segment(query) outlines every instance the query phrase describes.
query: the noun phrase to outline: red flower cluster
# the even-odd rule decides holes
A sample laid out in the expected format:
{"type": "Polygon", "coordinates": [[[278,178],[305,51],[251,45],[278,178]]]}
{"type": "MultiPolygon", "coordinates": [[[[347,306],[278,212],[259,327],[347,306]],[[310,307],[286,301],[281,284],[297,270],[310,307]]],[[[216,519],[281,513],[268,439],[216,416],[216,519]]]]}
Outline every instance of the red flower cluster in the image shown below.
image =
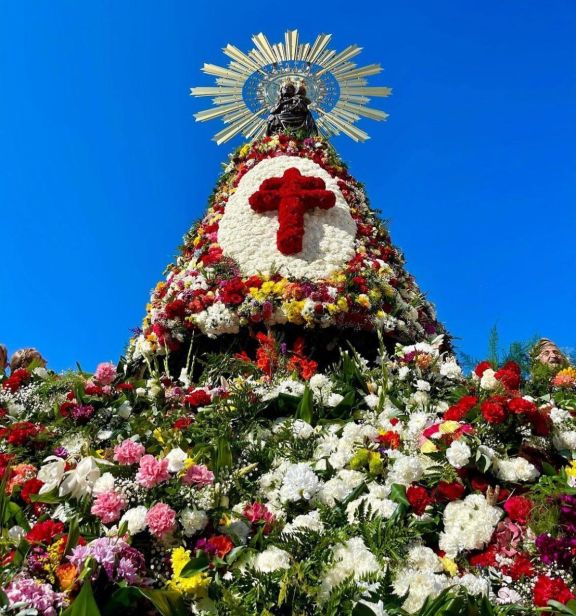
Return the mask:
{"type": "Polygon", "coordinates": [[[470,410],[474,408],[478,402],[478,398],[474,396],[463,396],[457,403],[446,410],[443,416],[444,420],[449,420],[460,421],[464,419],[470,410]]]}
{"type": "Polygon", "coordinates": [[[64,525],[62,522],[58,522],[48,519],[48,520],[36,523],[26,535],[26,539],[31,543],[35,543],[50,544],[57,536],[62,534],[64,530],[64,525]]]}
{"type": "Polygon", "coordinates": [[[563,580],[559,578],[551,578],[541,574],[537,579],[534,589],[533,597],[535,606],[540,607],[547,607],[549,601],[554,600],[564,604],[576,597],[563,580]]]}
{"type": "Polygon", "coordinates": [[[5,428],[0,429],[0,439],[6,440],[9,444],[17,446],[26,444],[29,441],[38,435],[44,428],[28,421],[24,421],[22,422],[17,422],[5,428]]]}
{"type": "Polygon", "coordinates": [[[19,390],[22,385],[27,383],[31,378],[32,374],[25,369],[21,368],[16,370],[4,381],[2,385],[4,389],[9,390],[12,394],[19,390]]]}
{"type": "Polygon", "coordinates": [[[406,496],[412,509],[416,515],[422,515],[428,506],[434,502],[434,499],[424,487],[416,485],[417,486],[409,486],[406,491],[406,496]]]}
{"type": "Polygon", "coordinates": [[[512,496],[504,503],[504,508],[511,520],[525,524],[533,508],[533,504],[531,500],[522,496],[512,496]]]}
{"type": "Polygon", "coordinates": [[[189,407],[196,408],[210,404],[211,398],[209,394],[203,389],[194,389],[184,397],[184,401],[189,407]]]}

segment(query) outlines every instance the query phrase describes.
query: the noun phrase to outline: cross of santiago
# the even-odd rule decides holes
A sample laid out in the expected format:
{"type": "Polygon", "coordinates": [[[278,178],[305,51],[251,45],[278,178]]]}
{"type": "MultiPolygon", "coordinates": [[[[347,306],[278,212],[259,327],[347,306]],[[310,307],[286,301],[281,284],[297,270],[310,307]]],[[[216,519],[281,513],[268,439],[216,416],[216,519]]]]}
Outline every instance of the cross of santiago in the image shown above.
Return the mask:
{"type": "Polygon", "coordinates": [[[277,246],[280,252],[285,255],[292,255],[301,252],[304,233],[304,213],[317,207],[326,210],[332,208],[335,204],[336,198],[333,192],[326,190],[325,181],[318,177],[303,176],[297,168],[292,167],[286,170],[282,177],[275,177],[264,180],[260,186],[259,190],[250,196],[249,203],[253,210],[260,213],[270,211],[278,210],[278,218],[279,226],[277,234],[277,246]]]}

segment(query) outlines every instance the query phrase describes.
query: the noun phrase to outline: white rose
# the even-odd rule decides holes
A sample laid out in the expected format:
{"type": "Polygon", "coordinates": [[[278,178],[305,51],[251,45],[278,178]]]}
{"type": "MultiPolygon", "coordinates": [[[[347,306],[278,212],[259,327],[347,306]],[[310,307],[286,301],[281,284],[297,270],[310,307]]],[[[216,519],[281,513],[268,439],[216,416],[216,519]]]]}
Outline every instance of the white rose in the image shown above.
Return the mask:
{"type": "Polygon", "coordinates": [[[480,387],[485,390],[490,391],[494,390],[498,387],[500,383],[495,377],[495,371],[489,368],[484,371],[484,372],[480,380],[480,387]]]}

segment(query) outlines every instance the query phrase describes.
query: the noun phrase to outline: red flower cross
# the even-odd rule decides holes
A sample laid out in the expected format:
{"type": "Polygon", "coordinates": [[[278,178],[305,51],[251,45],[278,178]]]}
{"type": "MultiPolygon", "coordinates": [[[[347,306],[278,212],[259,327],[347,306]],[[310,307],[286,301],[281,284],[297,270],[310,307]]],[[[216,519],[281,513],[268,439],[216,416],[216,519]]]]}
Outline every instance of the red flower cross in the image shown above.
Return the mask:
{"type": "Polygon", "coordinates": [[[292,167],[286,170],[282,177],[274,177],[264,180],[260,186],[259,190],[250,196],[249,202],[253,210],[257,212],[264,212],[278,210],[278,216],[279,226],[277,234],[277,246],[280,252],[285,255],[301,253],[304,233],[304,213],[316,207],[327,210],[335,206],[336,198],[333,192],[326,190],[325,181],[318,177],[303,176],[297,168],[292,167]]]}

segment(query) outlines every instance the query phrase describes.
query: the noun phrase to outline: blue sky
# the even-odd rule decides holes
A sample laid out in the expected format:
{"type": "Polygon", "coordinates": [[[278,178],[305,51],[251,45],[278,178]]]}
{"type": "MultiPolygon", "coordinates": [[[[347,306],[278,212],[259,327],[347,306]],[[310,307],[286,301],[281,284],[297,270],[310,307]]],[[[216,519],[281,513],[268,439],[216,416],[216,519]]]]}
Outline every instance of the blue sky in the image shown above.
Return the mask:
{"type": "Polygon", "coordinates": [[[483,357],[490,328],[497,324],[503,345],[541,333],[565,347],[576,347],[576,249],[576,4],[570,0],[455,1],[266,3],[167,1],[1,1],[0,8],[0,225],[3,257],[0,272],[0,340],[11,348],[38,346],[55,370],[76,366],[92,370],[99,361],[118,359],[133,327],[139,325],[149,293],[174,255],[184,232],[201,214],[228,152],[241,141],[218,146],[210,140],[220,123],[195,123],[192,116],[208,102],[188,97],[189,86],[211,85],[211,79],[199,71],[204,62],[223,64],[221,49],[230,41],[242,49],[252,48],[250,36],[263,30],[273,42],[281,39],[285,30],[299,28],[302,41],[329,31],[335,50],[356,42],[363,47],[362,63],[380,62],[386,70],[372,82],[393,87],[394,95],[375,104],[391,114],[387,123],[360,122],[373,138],[362,145],[340,136],[332,141],[356,177],[365,183],[371,202],[389,222],[393,240],[405,253],[408,268],[434,303],[461,350],[483,357]]]}

